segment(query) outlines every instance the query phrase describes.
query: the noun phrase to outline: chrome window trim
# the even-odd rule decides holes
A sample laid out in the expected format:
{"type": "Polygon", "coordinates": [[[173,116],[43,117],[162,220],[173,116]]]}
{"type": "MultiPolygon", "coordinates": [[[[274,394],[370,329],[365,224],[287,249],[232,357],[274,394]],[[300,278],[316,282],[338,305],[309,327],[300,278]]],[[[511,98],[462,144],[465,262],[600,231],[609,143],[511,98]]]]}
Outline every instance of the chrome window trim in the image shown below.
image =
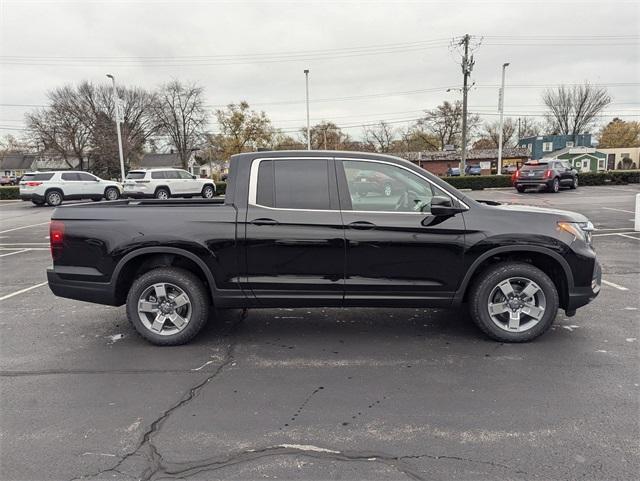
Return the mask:
{"type": "Polygon", "coordinates": [[[259,166],[262,161],[277,160],[332,160],[368,162],[381,163],[397,167],[404,169],[429,183],[439,189],[444,191],[451,197],[457,200],[467,211],[470,207],[457,197],[436,184],[426,177],[404,166],[394,163],[386,161],[374,159],[351,158],[341,157],[326,157],[322,156],[316,157],[308,157],[269,157],[254,159],[251,165],[250,172],[248,203],[249,206],[278,211],[320,212],[342,212],[357,213],[380,214],[392,214],[415,215],[425,216],[422,212],[371,211],[364,211],[340,209],[310,209],[280,208],[265,206],[257,203],[257,181],[259,166]]]}

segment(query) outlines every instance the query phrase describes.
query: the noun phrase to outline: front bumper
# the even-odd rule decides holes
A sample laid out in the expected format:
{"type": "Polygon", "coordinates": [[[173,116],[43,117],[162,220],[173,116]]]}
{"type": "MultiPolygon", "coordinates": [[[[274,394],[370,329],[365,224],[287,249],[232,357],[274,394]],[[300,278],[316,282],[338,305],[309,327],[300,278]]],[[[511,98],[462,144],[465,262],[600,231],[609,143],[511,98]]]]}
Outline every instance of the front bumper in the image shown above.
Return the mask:
{"type": "Polygon", "coordinates": [[[570,290],[565,311],[571,312],[593,301],[598,295],[601,289],[602,277],[602,272],[601,267],[597,260],[595,260],[591,284],[590,286],[580,287],[574,287],[570,290]]]}

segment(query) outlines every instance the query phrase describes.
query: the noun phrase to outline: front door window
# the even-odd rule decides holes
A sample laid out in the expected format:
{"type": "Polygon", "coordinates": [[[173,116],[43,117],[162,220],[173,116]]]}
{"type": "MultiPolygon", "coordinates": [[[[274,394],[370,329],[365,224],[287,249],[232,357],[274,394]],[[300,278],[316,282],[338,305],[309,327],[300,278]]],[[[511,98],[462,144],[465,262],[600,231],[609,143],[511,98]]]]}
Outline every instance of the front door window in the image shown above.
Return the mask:
{"type": "Polygon", "coordinates": [[[356,211],[396,212],[405,213],[409,212],[426,213],[430,211],[431,201],[434,195],[449,197],[446,193],[411,171],[391,164],[367,161],[358,161],[344,160],[343,164],[351,203],[351,210],[356,211]]]}

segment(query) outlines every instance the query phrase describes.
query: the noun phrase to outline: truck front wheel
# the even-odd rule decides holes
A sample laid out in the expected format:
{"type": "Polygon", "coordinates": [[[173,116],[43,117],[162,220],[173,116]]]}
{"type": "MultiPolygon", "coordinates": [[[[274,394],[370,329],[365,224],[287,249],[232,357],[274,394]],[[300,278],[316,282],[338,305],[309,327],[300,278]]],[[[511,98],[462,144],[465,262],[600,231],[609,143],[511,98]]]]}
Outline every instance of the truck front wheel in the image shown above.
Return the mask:
{"type": "Polygon", "coordinates": [[[482,273],[472,287],[469,298],[469,306],[472,319],[480,329],[492,339],[503,342],[527,342],[541,335],[549,329],[555,320],[559,304],[559,297],[555,284],[543,271],[530,264],[518,262],[504,262],[491,267],[482,273]]]}
{"type": "Polygon", "coordinates": [[[179,345],[188,342],[200,331],[207,321],[209,313],[209,300],[206,289],[200,279],[192,273],[183,269],[168,267],[163,267],[154,269],[143,274],[134,281],[127,298],[127,315],[129,320],[140,335],[148,341],[156,345],[179,345]]]}

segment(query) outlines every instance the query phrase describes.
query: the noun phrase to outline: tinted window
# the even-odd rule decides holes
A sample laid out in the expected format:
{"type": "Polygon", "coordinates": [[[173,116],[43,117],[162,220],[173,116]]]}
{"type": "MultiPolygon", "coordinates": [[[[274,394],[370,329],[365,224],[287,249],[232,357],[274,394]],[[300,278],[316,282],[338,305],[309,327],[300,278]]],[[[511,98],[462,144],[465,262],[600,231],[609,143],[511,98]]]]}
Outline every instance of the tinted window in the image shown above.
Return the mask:
{"type": "Polygon", "coordinates": [[[540,163],[536,164],[524,164],[521,170],[524,171],[528,171],[533,170],[531,171],[541,170],[545,170],[549,167],[547,163],[540,163]]]}
{"type": "Polygon", "coordinates": [[[262,205],[271,206],[279,208],[329,210],[331,209],[329,189],[329,165],[327,160],[317,160],[285,159],[287,160],[267,161],[261,162],[258,175],[257,202],[262,205]]]}
{"type": "Polygon", "coordinates": [[[127,176],[126,175],[126,179],[143,179],[145,176],[146,172],[129,172],[127,176]]]}
{"type": "Polygon", "coordinates": [[[86,173],[77,173],[76,175],[78,176],[79,180],[84,181],[96,181],[96,177],[93,176],[93,175],[86,173]]]}
{"type": "Polygon", "coordinates": [[[165,171],[163,172],[165,177],[165,179],[180,179],[180,176],[178,171],[165,171]]]}
{"type": "Polygon", "coordinates": [[[164,179],[167,177],[165,176],[166,172],[164,171],[154,171],[152,172],[151,173],[151,178],[154,179],[164,179]]]}
{"type": "Polygon", "coordinates": [[[384,163],[361,161],[343,161],[343,165],[352,206],[352,210],[363,211],[404,212],[428,212],[431,201],[434,195],[451,197],[446,193],[426,180],[404,168],[384,163]]]}
{"type": "Polygon", "coordinates": [[[62,174],[61,175],[61,179],[65,181],[78,181],[80,180],[77,173],[64,173],[62,174]]]}
{"type": "Polygon", "coordinates": [[[178,171],[178,174],[181,179],[187,179],[191,180],[193,179],[192,175],[185,171],[178,171]]]}
{"type": "Polygon", "coordinates": [[[49,180],[53,177],[54,173],[40,173],[36,174],[25,174],[22,179],[24,181],[45,181],[49,180]]]}
{"type": "Polygon", "coordinates": [[[273,161],[262,161],[259,166],[257,184],[257,194],[256,198],[257,204],[270,207],[275,207],[274,185],[275,187],[274,178],[274,165],[273,161]]]}

